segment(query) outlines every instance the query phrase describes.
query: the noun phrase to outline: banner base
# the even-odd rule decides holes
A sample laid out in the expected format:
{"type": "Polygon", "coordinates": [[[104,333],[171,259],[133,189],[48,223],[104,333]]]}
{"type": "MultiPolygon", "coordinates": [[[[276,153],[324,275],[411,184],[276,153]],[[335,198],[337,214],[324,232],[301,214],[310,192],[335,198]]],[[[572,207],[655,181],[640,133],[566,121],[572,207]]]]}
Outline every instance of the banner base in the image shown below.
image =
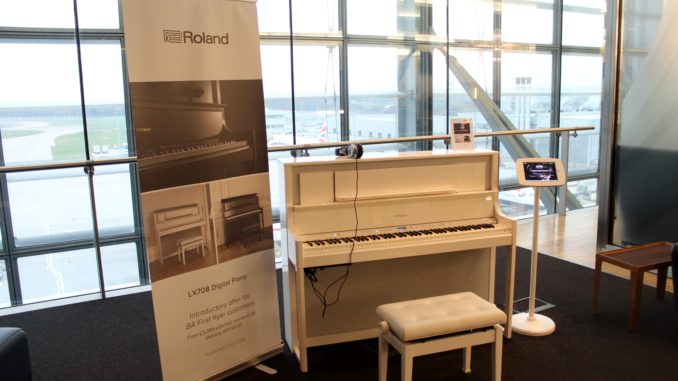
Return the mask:
{"type": "Polygon", "coordinates": [[[282,342],[273,348],[254,357],[240,364],[230,368],[226,370],[215,374],[202,380],[208,381],[217,380],[221,380],[246,369],[254,366],[270,358],[283,352],[284,347],[284,343],[282,342]]]}

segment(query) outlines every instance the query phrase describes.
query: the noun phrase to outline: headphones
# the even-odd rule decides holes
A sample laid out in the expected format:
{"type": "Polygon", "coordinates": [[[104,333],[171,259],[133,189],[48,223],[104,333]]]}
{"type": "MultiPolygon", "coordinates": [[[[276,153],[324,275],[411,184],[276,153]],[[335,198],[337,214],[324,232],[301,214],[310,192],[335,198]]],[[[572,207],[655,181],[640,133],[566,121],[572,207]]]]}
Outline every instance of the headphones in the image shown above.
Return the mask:
{"type": "Polygon", "coordinates": [[[359,159],[363,154],[363,149],[362,145],[358,144],[349,144],[349,145],[335,149],[335,154],[338,156],[345,156],[352,159],[359,159]]]}

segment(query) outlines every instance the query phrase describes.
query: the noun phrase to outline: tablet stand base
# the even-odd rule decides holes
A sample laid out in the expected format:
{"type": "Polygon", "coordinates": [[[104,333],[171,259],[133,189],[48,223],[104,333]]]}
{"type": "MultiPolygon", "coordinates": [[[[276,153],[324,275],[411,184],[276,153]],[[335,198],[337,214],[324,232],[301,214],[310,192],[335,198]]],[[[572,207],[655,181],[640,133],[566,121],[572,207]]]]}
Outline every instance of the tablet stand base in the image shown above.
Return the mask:
{"type": "Polygon", "coordinates": [[[530,336],[543,336],[551,334],[555,331],[555,322],[546,316],[538,314],[534,314],[531,318],[529,313],[519,313],[513,315],[512,322],[512,327],[513,331],[519,334],[530,336]]]}

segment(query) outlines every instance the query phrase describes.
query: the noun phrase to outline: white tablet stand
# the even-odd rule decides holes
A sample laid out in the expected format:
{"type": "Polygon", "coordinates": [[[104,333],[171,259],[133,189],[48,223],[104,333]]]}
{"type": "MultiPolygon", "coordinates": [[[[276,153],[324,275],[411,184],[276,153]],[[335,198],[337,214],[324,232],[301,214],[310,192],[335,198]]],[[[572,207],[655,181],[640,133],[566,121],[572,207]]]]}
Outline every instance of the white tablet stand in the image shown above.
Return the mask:
{"type": "Polygon", "coordinates": [[[515,333],[531,336],[544,336],[555,332],[555,324],[553,320],[546,316],[539,314],[535,314],[536,284],[538,251],[540,187],[560,186],[565,184],[566,175],[560,160],[552,158],[530,158],[517,160],[516,165],[517,175],[519,184],[533,187],[534,191],[533,220],[533,233],[531,263],[529,304],[529,312],[515,313],[512,318],[512,328],[515,333]]]}

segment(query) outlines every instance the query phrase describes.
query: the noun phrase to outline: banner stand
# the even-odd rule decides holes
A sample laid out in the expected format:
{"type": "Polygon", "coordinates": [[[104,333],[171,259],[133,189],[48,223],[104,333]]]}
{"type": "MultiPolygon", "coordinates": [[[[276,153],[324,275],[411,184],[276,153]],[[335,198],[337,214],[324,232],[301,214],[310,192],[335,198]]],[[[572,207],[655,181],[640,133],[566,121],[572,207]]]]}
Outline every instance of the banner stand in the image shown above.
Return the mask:
{"type": "Polygon", "coordinates": [[[255,367],[262,362],[275,356],[282,353],[284,349],[284,345],[281,341],[280,345],[247,361],[221,372],[215,374],[205,379],[208,380],[220,380],[224,379],[251,367],[255,367]]]}
{"type": "Polygon", "coordinates": [[[122,0],[122,5],[129,92],[141,201],[155,322],[163,381],[221,379],[283,352],[283,341],[281,333],[267,149],[265,111],[256,0],[122,0]]]}

